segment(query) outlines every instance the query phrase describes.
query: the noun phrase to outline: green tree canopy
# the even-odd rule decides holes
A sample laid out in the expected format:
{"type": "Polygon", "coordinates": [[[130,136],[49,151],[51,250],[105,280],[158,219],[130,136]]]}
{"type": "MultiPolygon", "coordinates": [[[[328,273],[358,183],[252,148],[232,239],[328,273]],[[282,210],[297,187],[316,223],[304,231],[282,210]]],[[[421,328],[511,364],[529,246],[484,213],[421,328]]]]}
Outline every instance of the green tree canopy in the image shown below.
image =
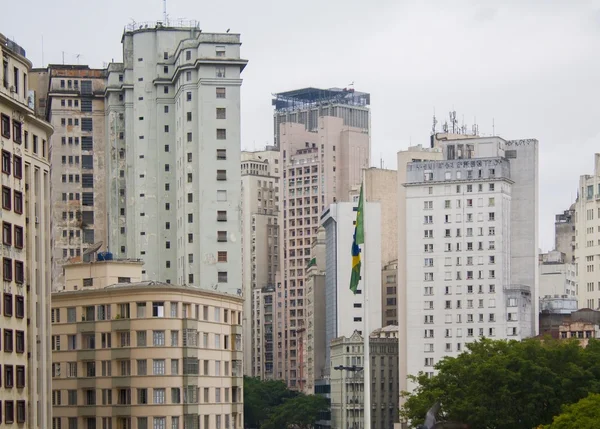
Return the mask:
{"type": "Polygon", "coordinates": [[[580,400],[576,403],[565,406],[562,413],[554,418],[552,423],[543,427],[543,429],[597,429],[600,425],[600,394],[592,394],[580,400]]]}
{"type": "Polygon", "coordinates": [[[322,396],[308,395],[289,390],[283,381],[277,380],[271,380],[263,381],[257,378],[244,377],[244,424],[245,428],[264,429],[283,429],[290,428],[307,429],[312,427],[317,419],[319,412],[324,411],[328,408],[327,400],[322,396]]]}
{"type": "Polygon", "coordinates": [[[600,341],[591,340],[587,348],[580,347],[577,341],[540,340],[532,339],[521,341],[497,341],[484,339],[467,345],[468,351],[454,358],[445,358],[436,365],[438,374],[430,378],[422,373],[412,379],[418,384],[412,394],[406,395],[407,400],[400,414],[417,425],[423,421],[427,411],[435,401],[441,401],[441,414],[447,420],[468,423],[471,427],[485,429],[529,429],[552,422],[552,417],[559,414],[563,404],[571,404],[593,392],[600,392],[600,341]]]}

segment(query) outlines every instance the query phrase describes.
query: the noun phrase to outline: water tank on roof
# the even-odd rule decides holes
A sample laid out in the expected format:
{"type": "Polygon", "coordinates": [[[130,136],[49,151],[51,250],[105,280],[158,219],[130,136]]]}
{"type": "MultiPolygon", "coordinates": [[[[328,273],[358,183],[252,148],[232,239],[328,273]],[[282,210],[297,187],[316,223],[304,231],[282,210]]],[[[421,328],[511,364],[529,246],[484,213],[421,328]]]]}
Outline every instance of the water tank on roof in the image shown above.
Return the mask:
{"type": "Polygon", "coordinates": [[[113,254],[110,252],[99,252],[97,257],[98,261],[109,261],[113,260],[113,254]]]}

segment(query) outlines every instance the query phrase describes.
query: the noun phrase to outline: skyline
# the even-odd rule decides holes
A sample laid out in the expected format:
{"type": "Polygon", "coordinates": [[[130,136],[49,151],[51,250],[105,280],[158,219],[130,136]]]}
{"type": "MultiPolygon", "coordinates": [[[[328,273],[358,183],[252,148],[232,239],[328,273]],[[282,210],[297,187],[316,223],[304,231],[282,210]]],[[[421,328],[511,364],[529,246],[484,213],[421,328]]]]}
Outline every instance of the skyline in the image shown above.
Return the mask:
{"type": "MultiPolygon", "coordinates": [[[[372,94],[372,165],[379,167],[382,158],[385,168],[395,168],[396,152],[416,144],[428,145],[434,110],[441,126],[451,110],[456,110],[459,121],[471,125],[476,117],[481,135],[490,135],[494,122],[496,134],[506,139],[535,138],[540,141],[540,246],[543,251],[551,250],[554,242],[554,215],[568,208],[575,199],[580,175],[593,173],[594,146],[600,135],[593,122],[599,110],[593,105],[600,92],[594,82],[600,68],[600,60],[586,54],[599,47],[600,1],[586,1],[575,4],[561,0],[542,5],[533,0],[522,2],[510,1],[479,7],[473,1],[461,0],[451,6],[435,1],[425,5],[411,1],[400,4],[387,0],[367,5],[356,1],[320,3],[310,0],[292,14],[285,14],[278,3],[264,0],[250,5],[238,1],[226,9],[216,3],[203,5],[188,1],[170,1],[167,6],[170,18],[198,19],[204,31],[231,31],[242,35],[242,57],[250,61],[245,74],[242,96],[242,149],[257,149],[273,143],[271,94],[301,87],[342,87],[352,82],[357,90],[372,94]],[[564,148],[575,146],[577,150],[568,149],[572,158],[565,164],[564,148]]],[[[73,10],[77,20],[61,12],[71,5],[62,0],[51,4],[32,0],[11,6],[17,16],[29,16],[27,29],[7,15],[0,17],[0,31],[23,47],[36,68],[61,61],[65,50],[65,63],[81,63],[96,67],[121,58],[120,35],[132,16],[137,22],[162,20],[162,2],[131,1],[124,4],[111,0],[73,10]],[[102,22],[102,32],[89,31],[97,22],[102,22]],[[29,18],[32,6],[39,12],[29,18]],[[42,35],[44,40],[44,65],[42,59],[42,35]]]]}

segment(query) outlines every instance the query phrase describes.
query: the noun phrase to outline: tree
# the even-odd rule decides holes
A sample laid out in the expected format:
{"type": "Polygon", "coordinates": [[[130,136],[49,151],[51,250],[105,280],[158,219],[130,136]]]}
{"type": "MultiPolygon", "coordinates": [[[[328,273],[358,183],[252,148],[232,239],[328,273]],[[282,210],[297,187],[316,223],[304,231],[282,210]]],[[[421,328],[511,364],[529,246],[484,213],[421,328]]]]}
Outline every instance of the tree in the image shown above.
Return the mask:
{"type": "Polygon", "coordinates": [[[327,400],[321,396],[300,394],[297,396],[287,400],[281,405],[276,408],[270,417],[261,427],[261,429],[308,429],[312,428],[316,421],[320,412],[325,411],[328,407],[327,400]]]}
{"type": "Polygon", "coordinates": [[[532,339],[521,341],[495,341],[484,339],[467,345],[468,351],[454,358],[445,358],[436,365],[439,374],[429,378],[423,373],[411,378],[418,384],[412,394],[405,394],[407,400],[401,412],[402,416],[415,424],[422,423],[427,411],[436,400],[441,402],[441,414],[444,419],[467,423],[472,427],[484,429],[528,429],[551,422],[553,417],[559,413],[562,405],[573,403],[584,397],[590,392],[600,392],[600,342],[592,340],[584,350],[577,341],[540,340],[532,339]]]}
{"type": "Polygon", "coordinates": [[[260,428],[262,423],[267,420],[275,408],[283,403],[286,399],[294,397],[298,393],[289,390],[283,381],[279,380],[269,380],[263,381],[258,378],[248,377],[244,377],[244,407],[245,427],[250,428],[260,428]]]}
{"type": "Polygon", "coordinates": [[[545,429],[597,429],[600,424],[600,394],[591,394],[576,403],[565,406],[562,413],[554,418],[552,423],[542,428],[545,429]]]}

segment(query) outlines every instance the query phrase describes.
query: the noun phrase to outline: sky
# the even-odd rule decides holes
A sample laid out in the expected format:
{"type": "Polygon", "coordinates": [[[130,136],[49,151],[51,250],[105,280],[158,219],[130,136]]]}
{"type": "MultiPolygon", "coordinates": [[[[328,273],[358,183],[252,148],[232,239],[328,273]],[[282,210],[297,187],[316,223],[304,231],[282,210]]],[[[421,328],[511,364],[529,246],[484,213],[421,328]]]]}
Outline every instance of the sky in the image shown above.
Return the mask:
{"type": "MultiPolygon", "coordinates": [[[[540,246],[543,251],[552,249],[554,242],[554,217],[575,201],[580,174],[593,174],[593,155],[600,150],[600,83],[600,0],[527,0],[483,1],[461,0],[304,0],[296,2],[264,0],[244,1],[240,0],[218,1],[167,0],[169,19],[185,18],[198,20],[203,31],[241,33],[243,57],[250,61],[243,73],[242,102],[242,149],[260,149],[273,142],[271,94],[303,87],[345,87],[354,82],[354,89],[371,93],[372,125],[372,165],[396,168],[396,153],[410,145],[428,144],[434,112],[440,124],[447,120],[449,111],[456,111],[460,123],[478,124],[480,135],[496,134],[506,139],[535,138],[539,140],[540,246]]],[[[22,0],[11,4],[10,13],[0,14],[0,32],[24,47],[35,68],[61,62],[99,67],[122,58],[121,36],[126,23],[162,20],[163,0],[112,0],[75,2],[64,0],[22,0]]]]}

